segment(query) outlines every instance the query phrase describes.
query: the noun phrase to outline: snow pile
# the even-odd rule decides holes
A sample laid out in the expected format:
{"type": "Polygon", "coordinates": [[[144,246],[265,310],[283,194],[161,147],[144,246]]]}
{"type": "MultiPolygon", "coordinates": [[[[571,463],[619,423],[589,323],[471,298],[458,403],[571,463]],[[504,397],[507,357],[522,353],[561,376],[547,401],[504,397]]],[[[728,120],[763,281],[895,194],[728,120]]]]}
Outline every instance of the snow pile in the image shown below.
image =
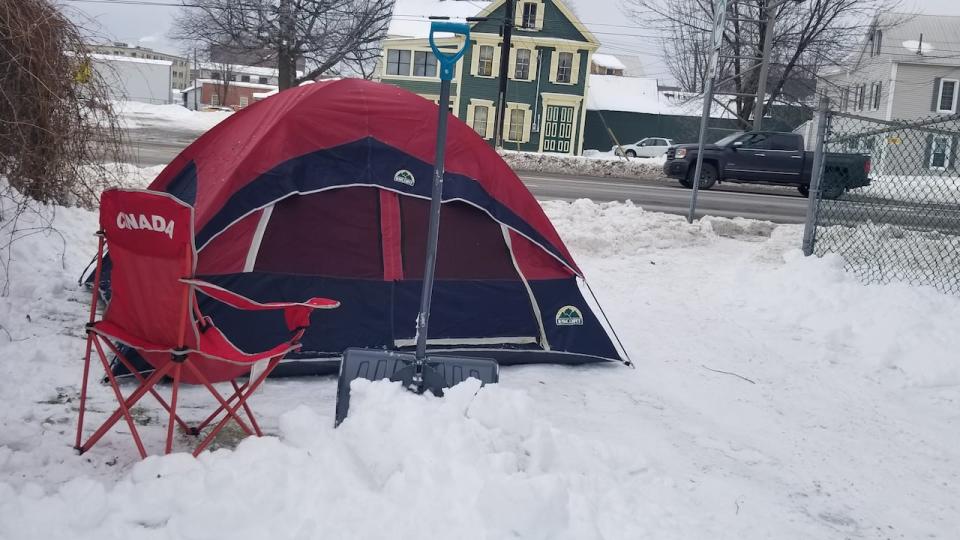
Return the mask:
{"type": "Polygon", "coordinates": [[[226,111],[215,111],[207,112],[190,110],[178,104],[157,105],[133,101],[114,101],[113,105],[115,110],[120,117],[123,127],[130,129],[157,127],[176,127],[194,131],[206,131],[234,113],[226,111]]]}
{"type": "MultiPolygon", "coordinates": [[[[629,204],[543,203],[584,273],[638,368],[609,365],[504,367],[499,385],[479,389],[469,381],[441,399],[409,394],[392,384],[357,381],[348,421],[333,430],[334,379],[270,380],[251,401],[269,438],[236,441],[226,437],[196,461],[184,453],[140,461],[122,423],[84,457],[72,452],[87,294],[73,283],[95,248],[96,214],[56,208],[57,234],[26,236],[13,245],[10,295],[0,298],[0,397],[0,538],[530,538],[534,539],[952,537],[960,518],[955,496],[960,460],[960,436],[955,428],[960,379],[954,352],[960,348],[960,299],[905,285],[864,286],[843,271],[839,258],[803,258],[796,252],[802,229],[746,220],[705,219],[693,225],[629,204]]],[[[165,414],[147,399],[133,411],[146,446],[156,453],[165,434],[165,414]]],[[[88,433],[115,407],[109,387],[91,386],[88,433]]],[[[205,390],[187,387],[180,397],[186,420],[197,420],[211,405],[205,390]]],[[[174,446],[185,451],[194,441],[181,433],[174,446]]]]}
{"type": "Polygon", "coordinates": [[[626,66],[614,55],[599,53],[594,53],[592,57],[593,62],[598,66],[609,69],[621,70],[625,70],[626,66]]]}
{"type": "Polygon", "coordinates": [[[946,172],[942,175],[931,175],[923,176],[876,173],[870,175],[871,185],[850,191],[844,199],[855,200],[868,199],[873,201],[880,199],[896,202],[929,203],[939,203],[955,205],[960,203],[960,177],[953,172],[946,172]]]}
{"type": "Polygon", "coordinates": [[[499,155],[516,171],[539,172],[571,175],[658,178],[662,177],[662,168],[666,157],[646,158],[632,158],[628,159],[611,156],[598,155],[588,156],[574,156],[558,154],[523,152],[504,150],[499,155]]]}

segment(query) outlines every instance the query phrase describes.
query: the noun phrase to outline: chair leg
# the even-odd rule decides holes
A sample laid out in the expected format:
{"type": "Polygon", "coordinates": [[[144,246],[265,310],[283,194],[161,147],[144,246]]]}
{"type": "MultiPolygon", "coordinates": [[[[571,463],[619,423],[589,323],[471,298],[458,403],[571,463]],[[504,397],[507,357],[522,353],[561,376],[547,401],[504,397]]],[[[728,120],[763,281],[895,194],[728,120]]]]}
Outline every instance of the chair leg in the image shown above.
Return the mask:
{"type": "MultiPolygon", "coordinates": [[[[147,393],[148,389],[153,387],[169,370],[173,366],[169,363],[156,371],[124,401],[120,399],[120,405],[131,408],[147,393]]],[[[114,412],[80,448],[81,454],[88,450],[102,438],[111,427],[120,419],[123,414],[122,410],[119,406],[114,412]]],[[[101,361],[105,368],[113,388],[118,392],[119,388],[104,356],[101,356],[101,361]]],[[[94,344],[98,343],[94,340],[94,344]]]]}
{"type": "Polygon", "coordinates": [[[99,341],[95,339],[94,343],[117,400],[120,405],[120,409],[130,429],[136,445],[142,459],[147,455],[132,417],[107,360],[99,341]]]}
{"type": "MultiPolygon", "coordinates": [[[[110,340],[104,340],[108,347],[116,356],[128,371],[142,384],[147,380],[119,350],[110,340]]],[[[172,411],[170,406],[152,385],[148,391],[168,413],[172,411]]],[[[184,431],[191,432],[189,425],[177,415],[173,416],[184,431]]]]}
{"type": "Polygon", "coordinates": [[[233,418],[247,435],[251,435],[254,433],[236,412],[236,409],[239,408],[239,404],[233,407],[229,406],[220,393],[216,390],[205,376],[190,362],[185,362],[186,367],[211,393],[219,403],[227,412],[227,417],[220,422],[225,423],[229,418],[233,418]]]}
{"type": "Polygon", "coordinates": [[[87,333],[86,350],[84,358],[84,364],[80,396],[78,421],[76,439],[74,448],[79,451],[81,448],[85,409],[86,395],[88,383],[90,362],[90,358],[92,351],[92,341],[96,336],[91,332],[87,333]]]}
{"type": "Polygon", "coordinates": [[[167,437],[166,441],[165,454],[171,454],[172,446],[174,431],[174,426],[175,422],[178,418],[176,412],[179,385],[182,366],[182,363],[178,362],[174,368],[171,398],[170,417],[167,428],[167,437]]]}
{"type": "MultiPolygon", "coordinates": [[[[230,418],[234,418],[238,423],[242,425],[242,420],[238,417],[236,413],[239,409],[263,382],[276,366],[279,362],[281,358],[276,358],[271,360],[266,370],[254,381],[248,384],[248,389],[240,398],[239,402],[232,406],[228,406],[226,410],[227,414],[198,446],[193,453],[194,457],[198,456],[212,441],[215,436],[226,424],[230,418]]],[[[188,365],[188,368],[192,368],[195,373],[208,385],[196,369],[188,365]]],[[[217,393],[218,399],[222,400],[217,393]]],[[[208,387],[215,392],[212,387],[208,387]]],[[[245,430],[249,434],[249,430],[245,430]]]]}
{"type": "MultiPolygon", "coordinates": [[[[257,436],[261,437],[263,436],[260,428],[245,398],[242,402],[242,406],[257,436]]],[[[243,387],[238,386],[235,379],[230,381],[237,396],[242,396],[242,391],[243,387]]]]}
{"type": "MultiPolygon", "coordinates": [[[[196,428],[199,431],[203,429],[217,418],[224,409],[225,407],[222,403],[218,408],[199,424],[196,428]]],[[[241,395],[237,392],[235,392],[225,400],[228,406],[233,400],[237,399],[241,395]]],[[[239,387],[241,391],[247,387],[248,383],[245,383],[239,387]]]]}

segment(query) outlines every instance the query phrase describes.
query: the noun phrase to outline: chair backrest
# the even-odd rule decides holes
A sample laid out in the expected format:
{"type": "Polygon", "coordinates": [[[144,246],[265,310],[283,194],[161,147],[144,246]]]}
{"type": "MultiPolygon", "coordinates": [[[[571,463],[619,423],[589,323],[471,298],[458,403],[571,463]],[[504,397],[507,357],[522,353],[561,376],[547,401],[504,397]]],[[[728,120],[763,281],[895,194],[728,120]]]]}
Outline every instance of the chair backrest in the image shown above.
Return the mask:
{"type": "Polygon", "coordinates": [[[105,236],[111,263],[111,297],[103,318],[139,338],[171,348],[183,345],[191,347],[197,343],[196,329],[190,310],[190,287],[178,281],[184,277],[192,277],[196,258],[194,242],[193,208],[170,194],[144,190],[110,189],[101,194],[100,226],[105,236]]]}

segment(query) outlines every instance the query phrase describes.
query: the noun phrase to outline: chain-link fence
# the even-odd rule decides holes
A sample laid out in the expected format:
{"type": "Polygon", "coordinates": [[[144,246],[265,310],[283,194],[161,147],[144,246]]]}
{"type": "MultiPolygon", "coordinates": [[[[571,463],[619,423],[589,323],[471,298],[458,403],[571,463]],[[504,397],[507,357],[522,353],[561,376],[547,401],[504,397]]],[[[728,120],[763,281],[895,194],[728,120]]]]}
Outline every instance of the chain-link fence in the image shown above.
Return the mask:
{"type": "Polygon", "coordinates": [[[815,150],[822,158],[814,163],[811,203],[804,243],[804,252],[818,254],[837,253],[845,259],[848,269],[867,282],[886,283],[895,281],[932,286],[946,293],[960,294],[960,170],[957,162],[960,143],[960,115],[937,115],[910,121],[888,121],[830,111],[822,113],[814,120],[816,129],[815,150]]]}

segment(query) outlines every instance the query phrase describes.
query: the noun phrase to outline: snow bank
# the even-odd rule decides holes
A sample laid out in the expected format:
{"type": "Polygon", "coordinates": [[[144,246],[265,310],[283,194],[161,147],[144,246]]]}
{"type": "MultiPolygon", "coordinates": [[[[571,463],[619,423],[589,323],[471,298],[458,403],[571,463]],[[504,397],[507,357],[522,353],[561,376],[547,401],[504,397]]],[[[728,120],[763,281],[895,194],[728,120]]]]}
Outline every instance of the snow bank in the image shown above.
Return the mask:
{"type": "MultiPolygon", "coordinates": [[[[87,294],[73,284],[94,249],[95,213],[57,208],[54,223],[61,234],[26,236],[14,244],[10,295],[0,298],[0,397],[0,538],[533,538],[537,539],[951,537],[960,518],[955,495],[960,456],[955,404],[960,402],[960,375],[953,352],[960,349],[960,299],[905,285],[864,286],[843,271],[839,258],[803,258],[796,252],[802,229],[746,220],[705,219],[693,225],[631,204],[544,202],[545,209],[586,274],[637,368],[608,365],[511,367],[501,370],[501,384],[480,389],[468,381],[441,399],[412,395],[389,383],[357,382],[348,420],[332,430],[335,381],[328,378],[271,381],[251,400],[269,437],[240,442],[229,434],[215,443],[221,448],[194,460],[184,453],[140,461],[122,425],[82,458],[72,451],[87,294]]],[[[134,409],[146,446],[157,452],[165,434],[164,417],[153,402],[134,409]]],[[[89,430],[115,406],[108,387],[92,385],[89,430]]],[[[180,396],[186,418],[194,421],[211,402],[205,392],[188,386],[180,396]]],[[[186,451],[193,439],[181,433],[175,447],[186,451]]]]}
{"type": "Polygon", "coordinates": [[[207,112],[190,110],[178,104],[157,105],[131,101],[114,101],[113,105],[115,110],[120,117],[123,127],[128,129],[147,128],[157,126],[167,127],[172,126],[195,131],[206,131],[234,113],[226,111],[215,111],[207,112]]]}
{"type": "Polygon", "coordinates": [[[514,171],[538,172],[592,176],[639,177],[644,178],[660,178],[665,157],[620,159],[611,153],[597,153],[590,156],[573,156],[544,153],[522,152],[503,150],[499,153],[514,171]]]}

